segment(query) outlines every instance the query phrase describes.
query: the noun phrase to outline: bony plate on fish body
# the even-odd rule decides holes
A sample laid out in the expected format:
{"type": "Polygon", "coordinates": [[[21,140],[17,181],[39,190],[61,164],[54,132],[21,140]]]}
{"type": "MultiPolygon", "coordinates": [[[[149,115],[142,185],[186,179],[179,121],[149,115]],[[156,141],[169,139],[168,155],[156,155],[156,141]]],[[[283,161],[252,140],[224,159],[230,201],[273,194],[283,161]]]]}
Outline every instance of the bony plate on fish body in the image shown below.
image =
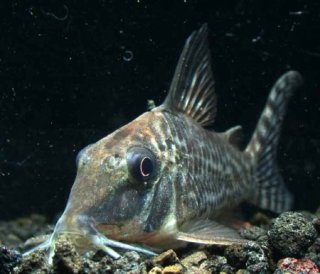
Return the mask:
{"type": "Polygon", "coordinates": [[[206,23],[197,31],[193,32],[186,42],[176,68],[169,92],[163,104],[150,110],[106,137],[82,149],[77,156],[77,174],[64,212],[58,221],[49,239],[33,249],[24,254],[27,255],[39,249],[47,249],[50,264],[54,255],[57,239],[63,234],[82,250],[101,249],[114,258],[120,257],[116,249],[133,250],[152,255],[166,248],[178,248],[188,242],[225,245],[245,242],[236,231],[219,221],[227,211],[245,201],[249,201],[263,208],[278,212],[288,210],[292,202],[292,198],[277,169],[276,160],[276,153],[280,130],[289,99],[293,93],[302,83],[302,78],[298,72],[290,71],[279,78],[272,88],[265,107],[250,141],[244,150],[239,149],[236,142],[242,127],[237,126],[220,133],[205,128],[213,124],[217,110],[217,99],[210,61],[210,54],[207,39],[208,29],[206,23]]]}

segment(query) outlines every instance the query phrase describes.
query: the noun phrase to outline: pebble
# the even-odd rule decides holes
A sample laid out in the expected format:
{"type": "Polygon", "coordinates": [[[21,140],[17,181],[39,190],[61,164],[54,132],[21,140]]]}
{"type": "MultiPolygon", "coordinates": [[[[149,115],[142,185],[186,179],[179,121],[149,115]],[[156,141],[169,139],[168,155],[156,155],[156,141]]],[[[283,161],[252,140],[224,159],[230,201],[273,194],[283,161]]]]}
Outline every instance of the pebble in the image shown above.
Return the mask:
{"type": "Polygon", "coordinates": [[[244,268],[248,258],[248,254],[244,251],[243,247],[239,245],[232,245],[228,247],[225,250],[224,254],[231,266],[232,266],[238,269],[244,268]]]}
{"type": "Polygon", "coordinates": [[[320,233],[320,218],[314,218],[312,221],[313,226],[314,226],[318,233],[320,233]]]}
{"type": "Polygon", "coordinates": [[[56,245],[55,254],[53,257],[53,266],[55,273],[59,273],[78,274],[83,267],[83,262],[80,255],[78,253],[75,248],[65,237],[61,237],[57,242],[56,245]]]}
{"type": "Polygon", "coordinates": [[[252,227],[240,230],[240,236],[246,239],[254,241],[259,241],[265,239],[267,234],[266,230],[262,228],[256,226],[252,226],[252,227]]]}
{"type": "Polygon", "coordinates": [[[8,249],[8,248],[4,246],[0,246],[0,273],[6,274],[13,273],[13,269],[15,265],[17,265],[18,262],[21,261],[21,257],[20,253],[14,250],[8,249]]]}
{"type": "Polygon", "coordinates": [[[268,231],[268,238],[270,243],[277,253],[284,257],[299,257],[303,255],[306,251],[313,243],[317,237],[317,232],[311,221],[308,220],[303,214],[296,212],[286,212],[277,217],[273,222],[272,228],[268,231]]]}
{"type": "Polygon", "coordinates": [[[279,260],[277,265],[279,270],[286,271],[290,271],[290,273],[307,273],[314,274],[319,273],[320,269],[317,266],[312,260],[308,259],[307,259],[285,258],[280,260],[279,260]]]}
{"type": "Polygon", "coordinates": [[[162,274],[182,274],[183,272],[183,267],[181,265],[178,264],[174,265],[168,266],[163,269],[162,274]]]}
{"type": "Polygon", "coordinates": [[[201,264],[199,268],[204,271],[199,273],[219,273],[224,272],[229,273],[233,273],[235,272],[233,267],[229,265],[226,258],[222,256],[213,256],[212,258],[207,260],[202,263],[201,264]]]}
{"type": "Polygon", "coordinates": [[[203,251],[197,251],[189,255],[181,260],[181,266],[182,264],[186,270],[190,271],[186,273],[197,273],[208,274],[213,273],[207,268],[207,264],[206,263],[208,258],[206,253],[203,251]]]}
{"type": "Polygon", "coordinates": [[[161,268],[157,266],[153,267],[148,273],[149,274],[162,274],[162,268],[161,268]]]}
{"type": "Polygon", "coordinates": [[[181,263],[186,266],[193,266],[198,265],[202,262],[206,260],[207,260],[207,256],[205,252],[201,251],[198,251],[188,256],[181,260],[181,263]]]}
{"type": "Polygon", "coordinates": [[[262,247],[258,244],[254,242],[250,242],[243,245],[234,245],[226,248],[225,252],[225,256],[229,264],[233,267],[237,269],[247,269],[251,273],[266,273],[269,268],[268,263],[268,259],[262,247]]]}
{"type": "Polygon", "coordinates": [[[179,261],[179,259],[176,254],[172,249],[170,249],[153,258],[153,260],[152,260],[155,265],[166,266],[172,265],[178,263],[179,261]]]}

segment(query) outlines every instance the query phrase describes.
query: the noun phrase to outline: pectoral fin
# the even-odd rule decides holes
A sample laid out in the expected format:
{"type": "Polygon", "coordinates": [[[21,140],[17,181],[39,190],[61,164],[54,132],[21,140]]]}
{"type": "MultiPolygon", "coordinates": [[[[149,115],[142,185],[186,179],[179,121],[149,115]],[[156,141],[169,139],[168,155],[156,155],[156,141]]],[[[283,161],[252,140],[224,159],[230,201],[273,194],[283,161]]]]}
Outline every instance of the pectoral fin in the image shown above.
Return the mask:
{"type": "Polygon", "coordinates": [[[189,242],[202,244],[223,245],[242,244],[247,242],[247,240],[241,238],[239,234],[234,230],[221,224],[217,223],[217,222],[205,219],[206,220],[199,220],[184,224],[180,229],[175,238],[178,240],[189,242]]]}

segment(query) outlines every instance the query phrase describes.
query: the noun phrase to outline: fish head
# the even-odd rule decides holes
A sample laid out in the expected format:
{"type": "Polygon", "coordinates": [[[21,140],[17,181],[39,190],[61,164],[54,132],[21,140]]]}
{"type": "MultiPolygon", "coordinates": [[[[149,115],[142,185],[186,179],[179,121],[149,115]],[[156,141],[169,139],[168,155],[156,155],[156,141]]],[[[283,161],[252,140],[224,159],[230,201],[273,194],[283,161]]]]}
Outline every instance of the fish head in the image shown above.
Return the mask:
{"type": "MultiPolygon", "coordinates": [[[[150,246],[157,245],[167,236],[162,234],[164,226],[170,225],[173,232],[175,227],[174,210],[174,187],[166,173],[174,167],[169,150],[157,140],[163,132],[165,124],[161,111],[155,111],[145,113],[130,123],[104,138],[80,151],[77,157],[77,173],[75,181],[72,187],[66,208],[55,229],[55,234],[81,235],[88,239],[98,235],[116,241],[137,243],[150,246]]],[[[169,229],[165,228],[166,234],[169,229]]]]}
{"type": "Polygon", "coordinates": [[[187,152],[187,144],[183,136],[190,136],[194,131],[182,131],[192,125],[196,128],[209,125],[214,121],[216,110],[216,97],[214,91],[214,83],[210,66],[210,59],[209,48],[207,44],[207,25],[205,24],[200,30],[191,34],[186,43],[181,55],[167,96],[162,105],[143,114],[135,120],[95,143],[84,148],[77,157],[77,175],[69,196],[68,202],[64,212],[57,223],[50,239],[38,248],[50,248],[49,263],[53,256],[58,235],[68,235],[76,246],[80,245],[87,249],[89,244],[102,249],[114,257],[118,257],[117,253],[109,248],[110,246],[139,251],[150,254],[154,254],[143,248],[139,248],[125,243],[134,243],[161,248],[174,247],[179,224],[194,214],[191,209],[196,207],[197,199],[188,192],[187,181],[194,182],[188,177],[190,156],[187,152]]]}

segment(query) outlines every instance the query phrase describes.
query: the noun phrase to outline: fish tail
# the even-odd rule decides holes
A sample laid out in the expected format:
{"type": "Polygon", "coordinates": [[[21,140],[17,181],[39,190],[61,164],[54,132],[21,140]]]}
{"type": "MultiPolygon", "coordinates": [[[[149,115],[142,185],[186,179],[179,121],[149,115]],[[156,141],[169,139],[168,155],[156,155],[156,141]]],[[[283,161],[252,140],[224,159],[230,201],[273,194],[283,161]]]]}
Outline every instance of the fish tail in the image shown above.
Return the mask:
{"type": "Polygon", "coordinates": [[[270,210],[279,213],[290,209],[293,200],[291,195],[283,181],[276,164],[277,148],[282,124],[289,100],[294,92],[303,82],[301,75],[295,71],[289,71],[279,78],[272,88],[266,104],[250,142],[244,152],[249,154],[253,160],[253,174],[258,190],[253,202],[262,208],[270,210]]]}

